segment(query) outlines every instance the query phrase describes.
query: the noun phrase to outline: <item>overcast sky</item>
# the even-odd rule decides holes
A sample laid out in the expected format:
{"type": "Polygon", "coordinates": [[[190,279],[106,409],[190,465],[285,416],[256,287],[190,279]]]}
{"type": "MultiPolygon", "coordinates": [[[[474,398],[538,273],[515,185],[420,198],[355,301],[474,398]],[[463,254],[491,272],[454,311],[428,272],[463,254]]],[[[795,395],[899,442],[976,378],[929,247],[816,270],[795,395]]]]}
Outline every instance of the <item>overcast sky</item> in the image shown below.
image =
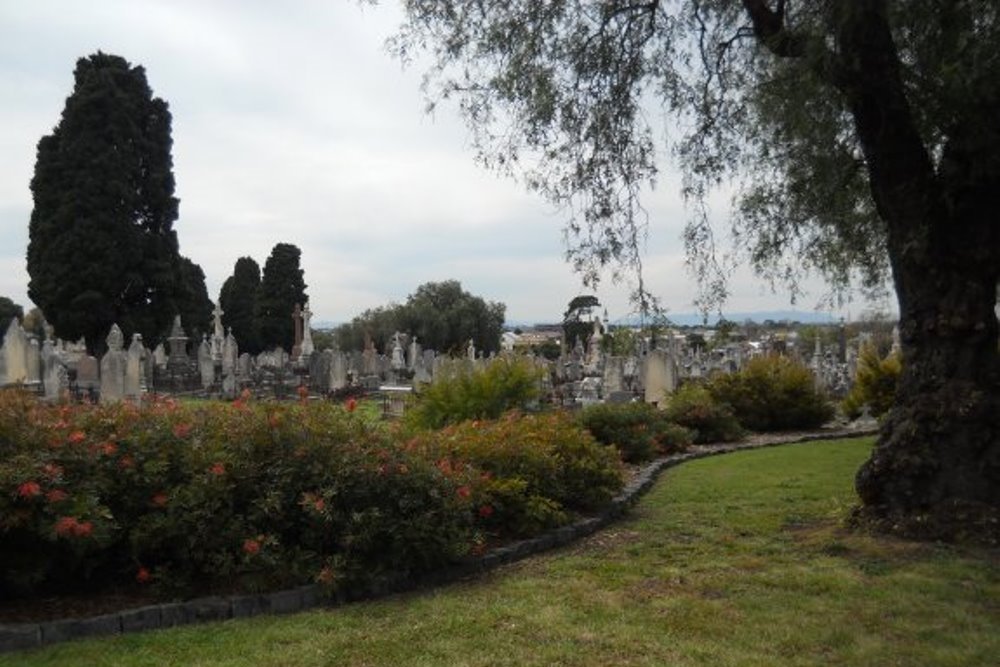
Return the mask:
{"type": "MultiPolygon", "coordinates": [[[[316,320],[345,321],[367,308],[402,300],[424,282],[457,279],[471,293],[506,304],[509,322],[558,321],[570,298],[585,291],[563,258],[563,215],[516,183],[475,166],[466,129],[452,108],[440,107],[432,117],[425,114],[418,67],[404,70],[385,50],[384,43],[401,21],[396,1],[388,0],[376,7],[361,7],[351,0],[243,1],[161,0],[0,0],[0,293],[27,307],[25,257],[36,144],[58,121],[73,84],[75,60],[101,49],[143,66],[155,95],[168,101],[173,117],[173,160],[181,213],[175,224],[182,253],[202,266],[213,301],[238,257],[249,254],[262,266],[275,242],[293,243],[302,250],[302,265],[316,320]]],[[[645,263],[648,283],[672,313],[691,312],[696,285],[684,269],[680,236],[685,214],[675,181],[666,176],[645,202],[652,220],[645,263]]],[[[788,309],[789,299],[746,275],[736,278],[728,312],[788,309]]],[[[614,320],[628,315],[627,289],[606,283],[596,292],[614,320]]],[[[817,284],[797,307],[811,311],[823,290],[817,284]]]]}

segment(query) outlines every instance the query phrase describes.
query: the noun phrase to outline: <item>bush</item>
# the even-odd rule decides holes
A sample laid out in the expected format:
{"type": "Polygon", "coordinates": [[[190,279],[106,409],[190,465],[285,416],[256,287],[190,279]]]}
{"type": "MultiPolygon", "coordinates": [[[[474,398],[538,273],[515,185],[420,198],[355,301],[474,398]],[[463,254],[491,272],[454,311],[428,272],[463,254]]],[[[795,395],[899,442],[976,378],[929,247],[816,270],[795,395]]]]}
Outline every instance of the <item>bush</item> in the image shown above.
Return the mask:
{"type": "Polygon", "coordinates": [[[151,586],[162,595],[269,589],[314,581],[347,588],[391,577],[410,576],[452,562],[482,547],[485,535],[526,534],[564,522],[575,513],[603,506],[622,486],[620,465],[614,452],[601,446],[567,416],[513,417],[484,424],[466,423],[404,442],[385,427],[331,403],[263,404],[245,398],[231,403],[180,404],[167,400],[138,408],[126,403],[109,406],[45,406],[19,391],[0,391],[0,597],[71,593],[124,585],[151,586]]]}
{"type": "Polygon", "coordinates": [[[876,347],[870,344],[862,346],[859,356],[855,383],[841,404],[844,413],[850,419],[857,419],[862,413],[863,406],[868,404],[871,416],[878,418],[885,414],[893,406],[898,378],[901,371],[901,360],[898,354],[889,354],[884,359],[879,357],[876,347]]]}
{"type": "Polygon", "coordinates": [[[406,420],[408,425],[426,429],[435,429],[462,421],[480,419],[497,419],[507,411],[525,408],[539,396],[540,371],[530,359],[516,357],[502,357],[489,362],[484,368],[477,370],[469,368],[447,377],[436,378],[434,383],[422,389],[413,405],[407,409],[406,420]]]}
{"type": "Polygon", "coordinates": [[[478,478],[469,478],[469,492],[475,503],[489,519],[487,525],[496,534],[523,536],[567,521],[572,513],[588,512],[606,506],[623,485],[621,464],[615,451],[600,444],[568,414],[558,413],[522,416],[512,412],[499,420],[485,422],[468,421],[434,432],[425,432],[410,440],[411,446],[437,461],[447,471],[461,470],[459,466],[468,465],[481,472],[478,478]]]}
{"type": "Polygon", "coordinates": [[[692,442],[692,433],[687,429],[671,422],[665,413],[645,403],[628,403],[624,404],[600,404],[589,406],[580,412],[579,421],[600,443],[617,447],[624,461],[632,463],[647,461],[659,455],[683,451],[692,442]]]}
{"type": "Polygon", "coordinates": [[[693,383],[686,383],[676,390],[668,399],[666,414],[669,419],[692,432],[694,442],[699,443],[727,442],[738,440],[743,437],[744,432],[729,406],[717,402],[704,386],[693,383]]]}
{"type": "Polygon", "coordinates": [[[9,434],[21,421],[25,434],[0,444],[0,590],[5,594],[63,593],[125,583],[156,584],[162,593],[279,587],[317,579],[342,585],[423,571],[456,559],[472,546],[476,517],[459,492],[462,482],[444,474],[433,463],[393,443],[386,431],[331,405],[254,405],[244,401],[200,407],[164,402],[140,409],[129,405],[48,408],[2,391],[0,395],[0,433],[9,434]]]}
{"type": "Polygon", "coordinates": [[[818,428],[831,419],[834,413],[833,407],[822,393],[816,390],[813,376],[810,370],[800,363],[786,357],[774,355],[751,359],[743,369],[736,373],[719,375],[712,378],[707,385],[707,389],[717,401],[729,405],[742,426],[754,431],[774,431],[818,428]]]}

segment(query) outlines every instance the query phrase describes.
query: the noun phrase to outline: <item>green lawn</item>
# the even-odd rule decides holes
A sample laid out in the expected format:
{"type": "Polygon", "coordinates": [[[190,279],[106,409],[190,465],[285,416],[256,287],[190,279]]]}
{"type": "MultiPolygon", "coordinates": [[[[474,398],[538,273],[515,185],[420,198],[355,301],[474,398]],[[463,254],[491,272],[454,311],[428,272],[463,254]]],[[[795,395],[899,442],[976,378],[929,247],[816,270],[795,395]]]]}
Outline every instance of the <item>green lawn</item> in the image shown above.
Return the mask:
{"type": "Polygon", "coordinates": [[[0,655],[0,666],[141,665],[207,666],[420,665],[736,665],[991,665],[1000,657],[1000,580],[996,553],[907,543],[852,534],[840,528],[854,500],[851,478],[872,444],[870,439],[778,447],[696,461],[668,471],[626,520],[574,546],[501,569],[480,579],[441,589],[331,610],[230,622],[59,645],[35,652],[0,655]]]}

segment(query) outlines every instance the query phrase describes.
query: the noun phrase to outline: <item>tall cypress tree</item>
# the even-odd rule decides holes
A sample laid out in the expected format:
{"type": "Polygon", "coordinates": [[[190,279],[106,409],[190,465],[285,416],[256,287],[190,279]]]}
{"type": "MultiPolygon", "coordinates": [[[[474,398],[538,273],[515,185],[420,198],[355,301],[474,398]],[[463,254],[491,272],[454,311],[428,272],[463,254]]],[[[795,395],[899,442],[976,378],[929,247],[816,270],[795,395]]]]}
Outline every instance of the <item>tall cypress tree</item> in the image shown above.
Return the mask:
{"type": "Polygon", "coordinates": [[[306,285],[303,278],[303,271],[300,267],[301,250],[293,244],[278,243],[274,247],[264,266],[258,299],[258,321],[262,347],[268,348],[280,346],[287,351],[291,351],[294,341],[294,329],[291,315],[295,304],[304,305],[308,298],[305,292],[306,285]]]}
{"type": "Polygon", "coordinates": [[[178,201],[174,196],[171,150],[171,118],[166,101],[153,97],[143,67],[134,67],[122,57],[99,53],[77,61],[74,88],[66,103],[59,124],[38,142],[35,173],[31,183],[34,205],[30,220],[28,253],[29,297],[44,311],[57,336],[66,339],[86,338],[90,350],[100,349],[112,323],[117,322],[127,334],[140,332],[148,342],[158,340],[168,328],[175,312],[179,273],[178,243],[173,225],[178,213],[178,201]]]}
{"type": "Polygon", "coordinates": [[[257,320],[257,302],[261,279],[259,265],[250,257],[240,257],[235,264],[233,275],[226,279],[220,290],[219,303],[223,313],[222,319],[225,326],[231,329],[241,351],[256,354],[262,350],[259,336],[257,320]]]}
{"type": "Polygon", "coordinates": [[[185,256],[180,256],[178,263],[178,292],[176,302],[177,313],[181,316],[183,325],[187,334],[196,340],[200,339],[203,334],[212,334],[212,318],[213,304],[208,295],[204,273],[200,266],[185,256]]]}

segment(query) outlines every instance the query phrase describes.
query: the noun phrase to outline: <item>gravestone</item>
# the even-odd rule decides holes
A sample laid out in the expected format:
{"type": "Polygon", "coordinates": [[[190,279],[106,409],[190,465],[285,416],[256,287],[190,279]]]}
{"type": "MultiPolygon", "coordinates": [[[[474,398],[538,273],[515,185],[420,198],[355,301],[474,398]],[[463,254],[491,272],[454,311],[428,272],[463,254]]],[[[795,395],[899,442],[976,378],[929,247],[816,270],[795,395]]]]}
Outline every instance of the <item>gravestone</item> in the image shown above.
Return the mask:
{"type": "Polygon", "coordinates": [[[215,365],[212,352],[212,347],[205,335],[202,340],[198,348],[197,358],[202,388],[206,390],[210,388],[215,380],[215,365]]]}
{"type": "Polygon", "coordinates": [[[311,334],[311,322],[312,313],[307,302],[301,313],[302,323],[302,338],[300,348],[300,357],[303,361],[308,360],[315,350],[313,340],[311,334]]]}
{"type": "Polygon", "coordinates": [[[36,338],[30,336],[26,352],[26,365],[27,373],[26,382],[30,385],[37,385],[41,383],[41,360],[39,344],[36,338]]]}
{"type": "Polygon", "coordinates": [[[2,353],[5,361],[5,373],[1,384],[7,384],[22,383],[26,381],[28,376],[28,343],[27,336],[16,316],[11,321],[4,336],[2,353]]]}
{"type": "MultiPolygon", "coordinates": [[[[240,359],[238,344],[230,328],[226,335],[222,345],[221,365],[223,377],[236,374],[239,374],[238,363],[240,359]]],[[[244,375],[249,376],[249,368],[244,375]]],[[[249,361],[249,354],[247,358],[249,361]]]]}
{"type": "Polygon", "coordinates": [[[100,379],[99,362],[95,357],[88,355],[81,356],[77,363],[77,377],[76,381],[77,387],[80,391],[89,392],[100,388],[100,379]]]}
{"type": "Polygon", "coordinates": [[[313,391],[321,393],[326,393],[330,391],[331,387],[331,370],[333,353],[327,350],[322,352],[313,352],[308,359],[309,387],[313,391]]]}
{"type": "Polygon", "coordinates": [[[155,348],[152,355],[153,361],[156,366],[162,367],[167,364],[168,358],[164,345],[160,342],[155,348]]]}
{"type": "Polygon", "coordinates": [[[119,402],[124,396],[127,355],[124,349],[124,339],[122,331],[117,324],[113,324],[106,340],[108,348],[100,363],[100,402],[105,403],[119,402]]]}
{"type": "Polygon", "coordinates": [[[343,352],[337,350],[331,352],[331,360],[329,380],[329,390],[336,391],[345,387],[348,383],[348,360],[346,356],[343,352]]]}
{"type": "Polygon", "coordinates": [[[237,366],[237,373],[238,377],[247,379],[251,377],[253,368],[252,356],[248,353],[239,354],[237,366]]]}
{"type": "MultiPolygon", "coordinates": [[[[57,401],[61,399],[69,384],[67,370],[65,365],[56,353],[53,353],[47,356],[43,356],[43,383],[45,398],[49,401],[57,401]]],[[[50,344],[47,340],[46,344],[50,344]]]]}
{"type": "Polygon", "coordinates": [[[124,381],[124,397],[137,401],[141,398],[145,388],[143,363],[146,355],[141,334],[135,332],[127,353],[124,381]]]}
{"type": "Polygon", "coordinates": [[[624,386],[624,361],[622,357],[614,356],[606,358],[603,374],[603,390],[605,396],[609,395],[614,392],[619,392],[623,390],[624,386]]]}
{"type": "Polygon", "coordinates": [[[420,364],[422,357],[422,350],[417,341],[417,337],[413,336],[409,346],[408,365],[408,369],[415,371],[417,366],[420,364]]]}
{"type": "Polygon", "coordinates": [[[668,394],[673,393],[677,387],[677,375],[676,364],[672,356],[666,351],[659,349],[654,349],[643,359],[643,375],[644,399],[647,403],[658,405],[664,402],[668,394]]]}
{"type": "Polygon", "coordinates": [[[302,312],[300,304],[296,303],[291,316],[293,320],[294,328],[294,339],[291,354],[292,359],[298,360],[302,352],[303,331],[302,312]]]}

